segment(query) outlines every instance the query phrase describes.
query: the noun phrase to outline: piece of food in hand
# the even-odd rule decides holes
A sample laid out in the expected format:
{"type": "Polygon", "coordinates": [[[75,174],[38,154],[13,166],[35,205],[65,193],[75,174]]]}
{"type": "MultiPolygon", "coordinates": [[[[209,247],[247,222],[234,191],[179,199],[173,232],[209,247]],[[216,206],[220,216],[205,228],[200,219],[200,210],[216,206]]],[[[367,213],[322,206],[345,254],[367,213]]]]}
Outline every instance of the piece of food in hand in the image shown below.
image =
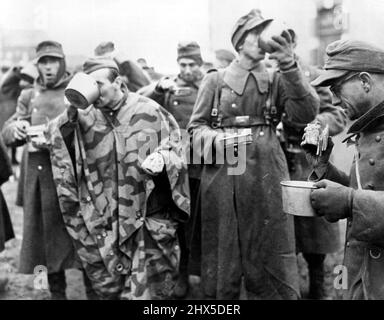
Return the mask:
{"type": "Polygon", "coordinates": [[[150,174],[157,174],[161,173],[164,167],[164,161],[163,157],[160,153],[156,152],[155,152],[151,154],[143,161],[143,162],[141,166],[144,170],[150,174]]]}
{"type": "Polygon", "coordinates": [[[323,130],[320,122],[315,122],[307,125],[307,126],[304,130],[303,140],[301,146],[313,153],[317,156],[320,156],[322,152],[326,150],[328,142],[329,130],[328,124],[323,130]]]}
{"type": "Polygon", "coordinates": [[[313,123],[311,123],[307,125],[307,126],[304,130],[303,142],[302,145],[307,144],[316,146],[318,145],[321,133],[321,125],[317,122],[313,123]]]}

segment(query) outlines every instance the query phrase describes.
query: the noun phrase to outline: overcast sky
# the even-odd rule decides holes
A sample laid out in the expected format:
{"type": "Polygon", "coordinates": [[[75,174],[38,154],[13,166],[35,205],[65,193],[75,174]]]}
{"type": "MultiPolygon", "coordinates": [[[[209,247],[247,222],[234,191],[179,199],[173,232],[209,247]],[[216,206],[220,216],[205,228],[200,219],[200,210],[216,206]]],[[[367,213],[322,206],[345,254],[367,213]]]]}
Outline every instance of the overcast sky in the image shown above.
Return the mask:
{"type": "Polygon", "coordinates": [[[207,47],[209,42],[208,10],[209,0],[108,0],[0,0],[0,26],[2,30],[23,29],[34,28],[44,30],[49,38],[61,42],[67,54],[79,54],[90,55],[98,43],[102,41],[111,40],[115,42],[118,49],[129,54],[133,58],[146,57],[150,64],[161,65],[167,69],[171,68],[175,65],[177,41],[192,39],[198,41],[202,47],[203,51],[209,51],[207,47]]]}

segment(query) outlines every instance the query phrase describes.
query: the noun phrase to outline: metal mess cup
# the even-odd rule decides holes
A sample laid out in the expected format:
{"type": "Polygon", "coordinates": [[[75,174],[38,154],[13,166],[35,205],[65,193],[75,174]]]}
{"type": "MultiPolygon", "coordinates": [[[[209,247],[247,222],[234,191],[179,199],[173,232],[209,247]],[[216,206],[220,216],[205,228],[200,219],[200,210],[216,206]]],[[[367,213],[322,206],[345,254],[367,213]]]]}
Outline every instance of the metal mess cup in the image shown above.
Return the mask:
{"type": "Polygon", "coordinates": [[[75,75],[69,83],[64,92],[65,95],[68,101],[74,106],[81,109],[84,109],[93,104],[97,100],[100,95],[99,87],[94,79],[90,76],[82,72],[75,74],[75,75]]]}
{"type": "Polygon", "coordinates": [[[304,181],[281,181],[280,183],[282,187],[282,193],[283,211],[286,213],[297,216],[311,217],[315,217],[317,216],[314,210],[311,205],[310,200],[310,194],[312,190],[316,189],[318,188],[314,186],[314,182],[304,181]]]}
{"type": "Polygon", "coordinates": [[[258,43],[260,48],[264,50],[264,51],[268,53],[272,53],[274,50],[270,43],[272,41],[272,36],[276,36],[279,35],[283,36],[283,32],[287,30],[288,29],[286,24],[285,23],[278,20],[273,20],[264,28],[259,37],[258,43]]]}

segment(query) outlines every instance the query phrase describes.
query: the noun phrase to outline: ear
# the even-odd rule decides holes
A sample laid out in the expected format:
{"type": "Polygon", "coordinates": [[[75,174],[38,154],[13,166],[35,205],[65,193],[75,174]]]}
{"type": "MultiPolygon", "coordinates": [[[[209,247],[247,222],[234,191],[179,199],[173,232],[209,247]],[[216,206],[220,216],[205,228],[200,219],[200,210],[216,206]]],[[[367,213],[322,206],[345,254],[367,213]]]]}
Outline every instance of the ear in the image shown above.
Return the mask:
{"type": "Polygon", "coordinates": [[[121,76],[117,76],[114,81],[114,83],[120,87],[123,81],[122,80],[121,76]]]}
{"type": "Polygon", "coordinates": [[[368,93],[371,89],[372,88],[373,80],[372,76],[367,72],[362,72],[359,74],[359,78],[362,86],[364,90],[364,91],[368,93]]]}
{"type": "Polygon", "coordinates": [[[117,76],[119,77],[116,77],[113,83],[113,84],[116,89],[116,90],[120,90],[123,84],[123,80],[121,76],[117,76]]]}

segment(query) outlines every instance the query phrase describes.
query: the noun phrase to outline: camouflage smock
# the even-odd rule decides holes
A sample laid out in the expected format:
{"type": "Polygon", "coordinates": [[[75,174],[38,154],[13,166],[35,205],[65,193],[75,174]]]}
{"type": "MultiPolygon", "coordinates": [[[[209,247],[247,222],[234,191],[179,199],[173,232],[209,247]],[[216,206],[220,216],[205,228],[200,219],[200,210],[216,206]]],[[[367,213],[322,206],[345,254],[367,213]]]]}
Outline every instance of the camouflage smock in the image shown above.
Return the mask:
{"type": "Polygon", "coordinates": [[[76,248],[86,271],[99,295],[107,299],[123,298],[136,299],[166,298],[172,290],[179,262],[179,248],[176,235],[177,220],[183,221],[189,218],[190,203],[186,162],[182,155],[180,133],[178,125],[172,116],[152,100],[130,92],[113,118],[92,106],[84,110],[79,110],[77,121],[70,120],[66,112],[50,123],[47,134],[51,145],[51,157],[53,172],[61,208],[68,231],[75,242],[76,248]],[[147,201],[154,188],[153,177],[144,172],[140,165],[147,155],[154,151],[158,151],[163,155],[166,171],[177,215],[147,216],[147,201]],[[72,126],[72,133],[65,133],[72,126]],[[68,149],[68,136],[71,145],[68,149]]]}

